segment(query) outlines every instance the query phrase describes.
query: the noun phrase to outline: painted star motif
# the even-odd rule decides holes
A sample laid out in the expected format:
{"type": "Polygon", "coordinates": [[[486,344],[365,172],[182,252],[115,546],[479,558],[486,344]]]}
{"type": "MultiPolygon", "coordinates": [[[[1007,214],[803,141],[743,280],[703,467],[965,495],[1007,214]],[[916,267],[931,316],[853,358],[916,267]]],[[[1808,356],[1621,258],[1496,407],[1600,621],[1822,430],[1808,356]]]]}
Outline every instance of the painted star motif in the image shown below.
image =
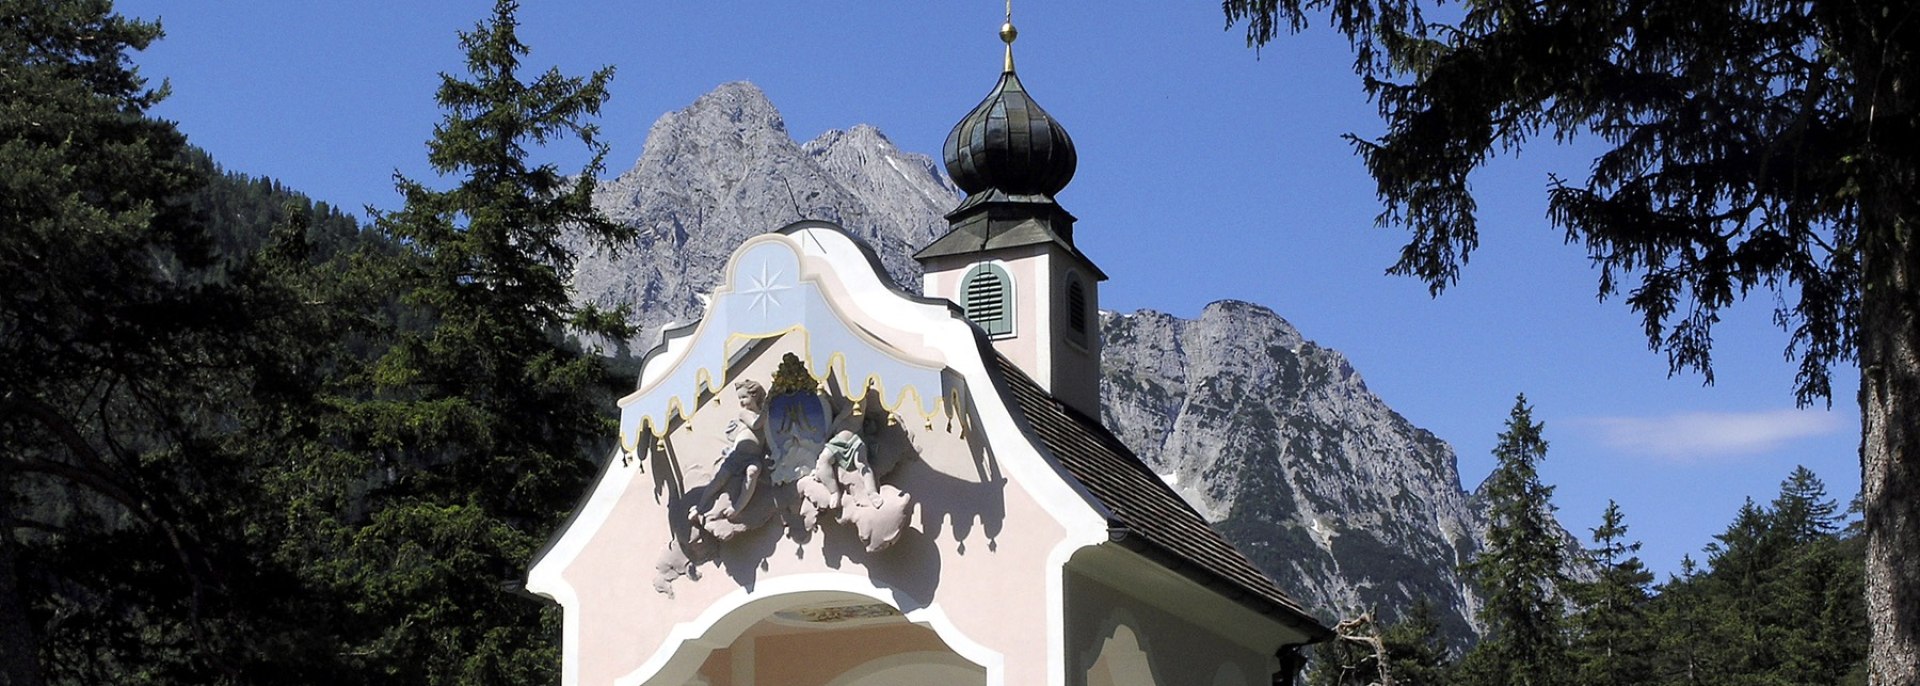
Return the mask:
{"type": "Polygon", "coordinates": [[[771,308],[777,308],[781,306],[779,293],[793,287],[777,284],[783,273],[777,270],[771,270],[769,265],[764,262],[760,266],[760,274],[752,277],[750,286],[741,292],[751,298],[751,307],[758,315],[765,316],[771,308]]]}

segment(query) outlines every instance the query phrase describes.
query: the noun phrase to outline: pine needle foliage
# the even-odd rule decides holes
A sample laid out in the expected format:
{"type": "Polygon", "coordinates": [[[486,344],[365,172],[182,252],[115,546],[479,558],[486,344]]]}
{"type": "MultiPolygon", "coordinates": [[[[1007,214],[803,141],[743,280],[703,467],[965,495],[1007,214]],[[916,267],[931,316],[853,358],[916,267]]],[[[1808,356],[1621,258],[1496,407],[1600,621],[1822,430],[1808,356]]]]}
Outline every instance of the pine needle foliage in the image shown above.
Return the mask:
{"type": "MultiPolygon", "coordinates": [[[[0,446],[0,684],[228,684],[322,680],[333,655],[306,630],[322,598],[302,591],[297,575],[271,558],[273,500],[263,488],[288,446],[301,440],[300,418],[313,406],[315,348],[289,275],[303,268],[290,241],[263,248],[265,225],[282,222],[289,233],[303,233],[314,207],[276,187],[252,185],[222,173],[169,123],[147,115],[166,90],[149,87],[128,57],[160,37],[158,25],[118,16],[104,0],[0,0],[0,237],[0,446]],[[253,207],[256,224],[240,229],[226,210],[253,207]]],[[[314,219],[335,230],[341,218],[321,209],[314,219]]]]}
{"type": "Polygon", "coordinates": [[[1435,295],[1456,282],[1482,238],[1472,176],[1490,160],[1533,146],[1582,139],[1599,149],[1581,178],[1546,177],[1549,225],[1591,257],[1601,298],[1620,297],[1637,314],[1648,345],[1667,354],[1670,372],[1698,372],[1711,384],[1716,327],[1725,309],[1761,293],[1786,337],[1785,356],[1799,363],[1792,390],[1799,403],[1832,402],[1832,371],[1857,361],[1861,404],[1865,577],[1874,681],[1887,686],[1920,684],[1920,567],[1909,560],[1920,547],[1920,325],[1920,129],[1920,4],[1907,0],[1543,0],[1222,0],[1228,26],[1244,23],[1247,43],[1257,47],[1322,17],[1347,38],[1355,54],[1354,70],[1380,111],[1384,133],[1348,139],[1377,185],[1381,224],[1405,227],[1409,238],[1389,272],[1419,278],[1435,295]]]}
{"type": "Polygon", "coordinates": [[[1531,408],[1523,394],[1517,398],[1493,452],[1498,462],[1477,496],[1489,502],[1489,527],[1486,546],[1465,568],[1480,590],[1483,602],[1477,617],[1487,628],[1487,638],[1463,659],[1461,675],[1466,683],[1493,686],[1555,686],[1571,683],[1572,673],[1564,624],[1565,600],[1559,592],[1565,583],[1566,556],[1552,515],[1551,488],[1540,481],[1537,468],[1548,452],[1542,423],[1533,421],[1531,408]]]}
{"type": "Polygon", "coordinates": [[[590,120],[606,100],[611,68],[574,78],[553,70],[526,75],[514,2],[500,1],[488,19],[460,36],[468,74],[443,76],[436,96],[444,114],[426,148],[438,181],[395,176],[404,207],[375,217],[372,231],[391,249],[367,250],[341,261],[336,287],[392,312],[362,334],[368,355],[346,358],[324,433],[339,438],[310,445],[313,459],[282,483],[288,491],[319,485],[296,500],[289,526],[309,534],[283,552],[287,559],[314,559],[309,578],[347,603],[334,634],[358,681],[427,684],[551,684],[559,664],[558,609],[519,590],[537,548],[559,525],[590,478],[614,431],[602,405],[611,377],[601,357],[578,341],[628,338],[622,315],[571,305],[566,281],[574,259],[567,246],[569,232],[610,248],[631,238],[631,229],[605,219],[589,202],[605,151],[590,120]],[[575,175],[530,159],[553,144],[586,145],[592,160],[575,175]],[[380,304],[379,292],[398,296],[380,304]]]}
{"type": "Polygon", "coordinates": [[[1610,501],[1599,526],[1592,530],[1594,546],[1584,552],[1596,576],[1591,581],[1569,582],[1568,594],[1577,608],[1569,623],[1573,633],[1572,650],[1576,667],[1577,683],[1587,686],[1622,686],[1644,684],[1650,682],[1655,637],[1646,617],[1651,596],[1649,587],[1655,578],[1635,554],[1641,544],[1628,541],[1624,515],[1616,502],[1610,501]]]}

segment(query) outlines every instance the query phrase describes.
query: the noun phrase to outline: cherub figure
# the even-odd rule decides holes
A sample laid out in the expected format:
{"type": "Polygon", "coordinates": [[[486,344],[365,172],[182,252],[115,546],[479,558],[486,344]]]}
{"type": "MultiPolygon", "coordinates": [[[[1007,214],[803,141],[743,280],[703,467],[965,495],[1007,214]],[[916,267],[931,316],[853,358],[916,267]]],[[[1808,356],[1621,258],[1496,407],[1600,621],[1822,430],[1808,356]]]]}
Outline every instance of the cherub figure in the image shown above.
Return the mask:
{"type": "Polygon", "coordinates": [[[725,434],[728,444],[719,467],[707,486],[701,503],[689,511],[689,518],[696,522],[718,518],[733,521],[754,498],[761,475],[768,466],[768,455],[763,437],[766,390],[759,382],[743,378],[733,385],[741,410],[739,416],[729,421],[725,434]],[[740,495],[727,505],[716,504],[717,497],[729,489],[736,479],[744,479],[740,495]]]}
{"type": "Polygon", "coordinates": [[[841,472],[851,471],[859,475],[874,508],[879,508],[884,503],[874,474],[869,465],[867,448],[863,436],[872,436],[884,429],[886,411],[866,412],[861,406],[865,400],[849,403],[845,410],[835,415],[831,426],[836,430],[823,447],[813,473],[813,478],[825,487],[828,494],[827,501],[822,509],[835,509],[840,507],[842,494],[841,472]]]}

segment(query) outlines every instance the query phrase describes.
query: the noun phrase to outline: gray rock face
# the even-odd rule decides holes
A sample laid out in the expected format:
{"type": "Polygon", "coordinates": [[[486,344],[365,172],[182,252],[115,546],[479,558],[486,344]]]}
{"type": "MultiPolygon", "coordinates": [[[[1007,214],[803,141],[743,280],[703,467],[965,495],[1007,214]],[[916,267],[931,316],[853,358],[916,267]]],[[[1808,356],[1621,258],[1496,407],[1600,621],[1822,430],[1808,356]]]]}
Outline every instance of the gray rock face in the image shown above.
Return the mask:
{"type": "MultiPolygon", "coordinates": [[[[1104,420],[1122,439],[1264,569],[1327,619],[1371,606],[1390,619],[1418,599],[1430,601],[1445,630],[1458,641],[1477,633],[1470,618],[1479,602],[1457,569],[1484,542],[1484,507],[1462,490],[1452,448],[1385,406],[1337,351],[1317,346],[1272,311],[1254,304],[1226,301],[1210,304],[1195,321],[1150,311],[1105,316],[1104,420]]],[[[606,306],[630,305],[648,343],[662,324],[696,318],[730,251],[750,236],[805,218],[836,221],[873,247],[894,279],[916,293],[920,271],[909,255],[947,229],[942,214],[958,204],[959,192],[925,155],[902,152],[871,126],[858,126],[797,145],[767,97],[750,84],[734,82],[655,122],[637,165],[597,188],[596,201],[608,215],[640,229],[639,241],[616,255],[590,250],[581,254],[574,279],[578,299],[606,306]]]]}
{"type": "Polygon", "coordinates": [[[1359,375],[1337,351],[1314,345],[1270,309],[1247,303],[1224,300],[1207,306],[1195,321],[1150,311],[1104,317],[1103,419],[1135,451],[1256,562],[1309,605],[1331,614],[1376,607],[1389,618],[1418,599],[1427,599],[1450,636],[1471,636],[1477,599],[1456,568],[1481,546],[1485,518],[1461,487],[1454,454],[1447,444],[1409,423],[1370,392],[1359,375]]]}
{"type": "Polygon", "coordinates": [[[875,129],[863,126],[847,131],[830,131],[803,146],[793,141],[773,104],[752,83],[726,83],[682,110],[664,115],[651,127],[643,154],[632,169],[596,187],[595,203],[612,219],[635,226],[641,232],[636,244],[611,253],[577,242],[573,282],[577,300],[603,306],[630,305],[644,347],[664,324],[696,318],[731,251],[750,236],[805,219],[833,220],[872,246],[895,281],[917,293],[920,272],[910,253],[945,231],[943,213],[958,203],[958,193],[926,156],[902,152],[875,129]]]}

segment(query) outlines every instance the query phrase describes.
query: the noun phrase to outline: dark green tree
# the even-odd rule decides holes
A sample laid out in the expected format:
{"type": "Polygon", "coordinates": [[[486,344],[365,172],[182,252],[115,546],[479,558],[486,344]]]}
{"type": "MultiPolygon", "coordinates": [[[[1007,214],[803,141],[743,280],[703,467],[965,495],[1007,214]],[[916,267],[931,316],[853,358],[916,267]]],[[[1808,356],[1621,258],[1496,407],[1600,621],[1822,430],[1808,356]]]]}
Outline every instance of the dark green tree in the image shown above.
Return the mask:
{"type": "Polygon", "coordinates": [[[594,472],[596,454],[611,448],[612,426],[601,402],[608,379],[601,357],[568,342],[579,336],[627,337],[619,315],[572,307],[566,285],[573,259],[562,238],[570,230],[609,247],[630,237],[630,229],[607,221],[589,203],[604,149],[590,120],[606,99],[610,68],[577,78],[552,70],[527,78],[520,63],[529,50],[517,37],[516,3],[500,1],[486,22],[461,35],[468,75],[443,75],[436,97],[445,114],[428,145],[428,161],[450,188],[396,176],[404,208],[377,216],[372,230],[387,241],[345,258],[335,289],[364,306],[376,287],[398,295],[391,317],[367,314],[373,325],[359,334],[368,356],[347,358],[348,368],[330,389],[336,411],[322,420],[331,439],[308,444],[275,486],[289,495],[290,542],[280,553],[286,561],[308,560],[309,583],[348,600],[332,631],[360,681],[373,683],[470,684],[551,683],[559,663],[558,611],[518,591],[536,549],[558,526],[594,472]],[[577,176],[528,160],[546,145],[583,143],[593,159],[577,176]]]}
{"type": "Polygon", "coordinates": [[[1600,526],[1593,529],[1594,547],[1585,551],[1596,577],[1590,581],[1569,582],[1568,594],[1578,608],[1570,622],[1573,633],[1572,649],[1577,669],[1577,682],[1586,686],[1617,686],[1645,684],[1651,682],[1654,637],[1648,626],[1647,607],[1650,600],[1649,586],[1655,578],[1635,555],[1641,544],[1626,540],[1627,527],[1617,503],[1610,501],[1600,526]]]}
{"type": "Polygon", "coordinates": [[[1781,485],[1780,493],[1772,505],[1775,527],[1794,544],[1804,544],[1830,538],[1839,530],[1842,523],[1837,503],[1829,499],[1824,482],[1803,465],[1796,468],[1781,485]]]}
{"type": "Polygon", "coordinates": [[[1809,470],[1800,465],[1781,484],[1780,492],[1770,507],[1772,533],[1780,545],[1777,561],[1761,593],[1769,600],[1765,621],[1778,623],[1782,629],[1769,648],[1777,655],[1768,676],[1787,683],[1835,683],[1861,665],[1865,637],[1859,540],[1843,535],[1837,503],[1827,497],[1825,484],[1809,470]]]}
{"type": "Polygon", "coordinates": [[[1450,682],[1451,655],[1440,634],[1440,628],[1430,603],[1423,599],[1414,604],[1410,610],[1383,633],[1382,638],[1393,666],[1395,681],[1398,686],[1442,686],[1450,682]]]}
{"type": "Polygon", "coordinates": [[[1553,488],[1540,482],[1536,466],[1545,458],[1548,446],[1542,434],[1543,424],[1534,421],[1524,394],[1517,398],[1493,452],[1499,462],[1477,494],[1488,503],[1490,519],[1486,546],[1465,568],[1485,599],[1477,615],[1487,628],[1487,637],[1462,660],[1462,675],[1468,683],[1504,686],[1549,686],[1571,683],[1572,672],[1564,621],[1564,601],[1561,595],[1566,559],[1550,503],[1553,488]]]}
{"type": "Polygon", "coordinates": [[[1689,556],[1682,556],[1679,575],[1673,576],[1659,588],[1649,612],[1657,649],[1654,655],[1654,678],[1650,683],[1678,686],[1698,686],[1724,683],[1725,670],[1720,664],[1719,645],[1713,639],[1713,629],[1719,625],[1713,618],[1714,609],[1702,586],[1698,564],[1689,556]]]}
{"type": "Polygon", "coordinates": [[[158,26],[117,16],[105,0],[0,1],[0,217],[0,410],[0,684],[208,684],[283,681],[330,657],[309,651],[302,618],[312,609],[291,573],[261,554],[260,523],[272,506],[257,485],[310,399],[303,333],[288,314],[299,309],[273,266],[223,239],[249,233],[204,210],[218,196],[256,193],[214,170],[171,124],[146,116],[165,90],[150,89],[127,59],[161,35],[158,26]]]}
{"type": "Polygon", "coordinates": [[[1662,640],[1658,671],[1662,683],[1763,684],[1828,683],[1862,683],[1865,679],[1866,629],[1858,539],[1839,530],[1835,504],[1824,497],[1825,486],[1810,471],[1798,469],[1782,483],[1780,494],[1769,507],[1746,501],[1727,528],[1706,549],[1711,569],[1695,575],[1687,560],[1688,575],[1664,585],[1648,611],[1662,640]]]}
{"type": "Polygon", "coordinates": [[[1762,595],[1771,586],[1785,548],[1784,538],[1778,535],[1770,512],[1748,499],[1736,514],[1734,521],[1706,547],[1709,572],[1702,579],[1711,609],[1710,644],[1727,671],[1725,682],[1748,682],[1757,675],[1769,672],[1780,654],[1773,647],[1783,636],[1785,627],[1767,622],[1773,600],[1762,595]]]}
{"type": "Polygon", "coordinates": [[[1908,0],[1716,0],[1701,2],[1472,0],[1452,6],[1415,0],[1222,0],[1229,26],[1245,21],[1247,42],[1257,46],[1324,13],[1356,50],[1355,66],[1387,126],[1378,139],[1352,138],[1386,207],[1379,222],[1409,228],[1412,237],[1389,272],[1419,277],[1436,293],[1453,283],[1480,240],[1470,176],[1490,158],[1546,138],[1556,142],[1582,137],[1604,144],[1585,179],[1550,179],[1548,219],[1600,265],[1599,294],[1614,296],[1628,280],[1627,304],[1642,316],[1648,343],[1667,352],[1672,370],[1699,369],[1711,383],[1713,330],[1722,310],[1758,289],[1776,293],[1776,320],[1788,333],[1787,353],[1800,361],[1795,394],[1803,404],[1830,398],[1832,365],[1859,362],[1868,595],[1875,685],[1913,686],[1920,676],[1920,571],[1905,558],[1920,547],[1920,234],[1920,144],[1920,6],[1908,0]]]}

